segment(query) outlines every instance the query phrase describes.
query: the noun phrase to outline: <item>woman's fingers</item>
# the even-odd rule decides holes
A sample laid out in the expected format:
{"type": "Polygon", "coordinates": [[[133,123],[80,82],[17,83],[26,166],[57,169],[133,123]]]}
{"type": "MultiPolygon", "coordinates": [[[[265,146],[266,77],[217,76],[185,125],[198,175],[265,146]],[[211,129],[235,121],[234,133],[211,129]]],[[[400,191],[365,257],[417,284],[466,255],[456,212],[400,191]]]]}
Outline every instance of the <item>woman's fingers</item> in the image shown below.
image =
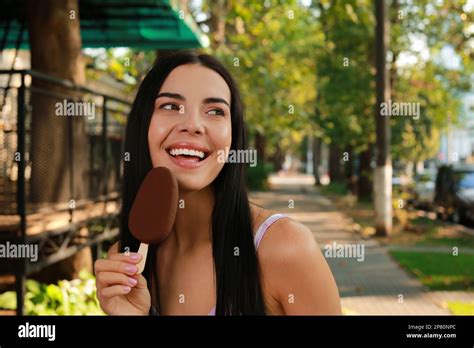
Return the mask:
{"type": "Polygon", "coordinates": [[[138,263],[141,259],[141,255],[137,253],[126,253],[128,254],[122,253],[116,253],[112,254],[108,254],[107,260],[111,260],[127,262],[134,264],[138,263]]]}
{"type": "MultiPolygon", "coordinates": [[[[125,294],[129,292],[129,288],[136,286],[139,282],[137,274],[138,268],[135,264],[139,262],[141,258],[141,255],[136,253],[114,253],[109,250],[108,259],[100,259],[96,261],[94,266],[96,278],[97,287],[101,294],[105,291],[106,294],[114,293],[115,294],[125,294]],[[108,288],[112,288],[115,290],[105,290],[108,288]]],[[[142,284],[144,280],[146,288],[146,282],[143,278],[141,282],[142,284]]],[[[139,287],[144,286],[140,283],[139,287]]]]}
{"type": "Polygon", "coordinates": [[[105,272],[100,272],[97,278],[97,283],[99,288],[103,288],[108,287],[114,285],[121,285],[130,287],[134,287],[139,281],[133,277],[128,276],[124,274],[104,271],[105,272]]]}
{"type": "Polygon", "coordinates": [[[100,259],[95,262],[95,272],[97,277],[100,272],[110,272],[121,273],[131,275],[135,275],[138,270],[137,266],[133,264],[127,262],[115,260],[104,259],[100,259]]]}
{"type": "Polygon", "coordinates": [[[105,299],[109,299],[115,296],[124,295],[128,294],[131,290],[130,286],[119,285],[115,285],[113,286],[107,287],[102,289],[101,292],[101,296],[105,299]]]}
{"type": "Polygon", "coordinates": [[[119,253],[117,243],[109,249],[107,259],[100,259],[95,262],[94,267],[96,278],[97,295],[102,309],[109,314],[128,314],[132,313],[141,314],[147,314],[150,304],[150,296],[147,287],[147,283],[145,278],[141,274],[137,274],[138,269],[137,265],[143,257],[137,253],[119,253]]]}
{"type": "Polygon", "coordinates": [[[110,247],[108,251],[108,255],[115,253],[118,253],[118,245],[119,243],[117,242],[115,243],[110,247]]]}
{"type": "Polygon", "coordinates": [[[137,284],[136,284],[135,288],[140,289],[147,289],[147,282],[143,275],[142,274],[138,274],[132,277],[137,280],[137,284]]]}

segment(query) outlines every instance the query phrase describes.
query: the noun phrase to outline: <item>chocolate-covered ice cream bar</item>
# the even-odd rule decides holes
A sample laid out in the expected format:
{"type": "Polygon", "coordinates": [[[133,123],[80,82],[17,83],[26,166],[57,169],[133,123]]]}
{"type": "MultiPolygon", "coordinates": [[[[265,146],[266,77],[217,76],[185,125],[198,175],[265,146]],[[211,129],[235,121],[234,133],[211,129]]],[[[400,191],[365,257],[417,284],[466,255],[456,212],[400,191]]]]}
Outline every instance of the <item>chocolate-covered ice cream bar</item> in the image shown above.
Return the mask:
{"type": "Polygon", "coordinates": [[[142,254],[142,259],[138,266],[138,273],[142,272],[145,264],[148,248],[148,244],[158,244],[164,240],[172,230],[176,215],[178,203],[178,187],[177,180],[168,168],[164,167],[155,167],[147,174],[138,191],[131,209],[129,217],[129,228],[131,232],[141,243],[138,253],[142,254]]]}

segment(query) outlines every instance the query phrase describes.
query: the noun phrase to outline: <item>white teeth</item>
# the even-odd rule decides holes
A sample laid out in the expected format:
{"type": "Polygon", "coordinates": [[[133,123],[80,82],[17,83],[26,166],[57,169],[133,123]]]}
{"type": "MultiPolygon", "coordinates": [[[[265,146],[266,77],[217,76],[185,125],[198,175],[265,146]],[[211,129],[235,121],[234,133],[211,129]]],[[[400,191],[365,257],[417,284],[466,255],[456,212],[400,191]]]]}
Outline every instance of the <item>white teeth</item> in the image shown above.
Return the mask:
{"type": "Polygon", "coordinates": [[[202,160],[205,156],[204,152],[192,149],[182,148],[174,148],[168,151],[173,156],[184,155],[195,156],[201,158],[202,160]]]}

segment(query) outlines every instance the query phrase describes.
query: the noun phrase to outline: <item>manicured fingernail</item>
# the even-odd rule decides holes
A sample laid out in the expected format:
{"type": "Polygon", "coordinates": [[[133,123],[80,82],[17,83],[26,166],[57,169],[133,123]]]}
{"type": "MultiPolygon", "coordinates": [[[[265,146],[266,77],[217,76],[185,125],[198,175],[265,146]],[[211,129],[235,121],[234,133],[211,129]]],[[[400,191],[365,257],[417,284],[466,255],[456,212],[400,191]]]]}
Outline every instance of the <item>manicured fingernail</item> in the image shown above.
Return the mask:
{"type": "Polygon", "coordinates": [[[139,269],[135,266],[126,266],[126,268],[125,269],[127,273],[132,274],[136,274],[136,273],[138,270],[139,269]]]}
{"type": "Polygon", "coordinates": [[[131,253],[129,256],[131,260],[136,261],[140,259],[141,257],[141,255],[137,253],[131,253]]]}
{"type": "Polygon", "coordinates": [[[123,289],[124,292],[127,293],[131,291],[131,287],[127,286],[124,286],[123,289]]]}
{"type": "Polygon", "coordinates": [[[129,277],[128,280],[131,285],[134,286],[136,285],[138,281],[136,279],[132,278],[129,277]]]}

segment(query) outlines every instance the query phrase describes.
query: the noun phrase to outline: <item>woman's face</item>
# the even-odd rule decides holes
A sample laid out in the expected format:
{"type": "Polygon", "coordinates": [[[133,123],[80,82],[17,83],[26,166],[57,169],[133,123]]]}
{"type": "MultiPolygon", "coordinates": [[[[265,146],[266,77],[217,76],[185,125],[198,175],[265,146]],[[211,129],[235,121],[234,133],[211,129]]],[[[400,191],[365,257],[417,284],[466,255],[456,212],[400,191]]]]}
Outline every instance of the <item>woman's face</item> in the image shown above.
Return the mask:
{"type": "Polygon", "coordinates": [[[224,79],[216,72],[203,66],[195,64],[177,66],[168,76],[164,82],[155,102],[155,108],[150,123],[148,134],[149,148],[153,167],[164,166],[169,168],[175,175],[181,190],[190,191],[200,190],[211,184],[224,166],[220,152],[230,148],[232,139],[230,106],[231,102],[230,90],[224,79]]]}

